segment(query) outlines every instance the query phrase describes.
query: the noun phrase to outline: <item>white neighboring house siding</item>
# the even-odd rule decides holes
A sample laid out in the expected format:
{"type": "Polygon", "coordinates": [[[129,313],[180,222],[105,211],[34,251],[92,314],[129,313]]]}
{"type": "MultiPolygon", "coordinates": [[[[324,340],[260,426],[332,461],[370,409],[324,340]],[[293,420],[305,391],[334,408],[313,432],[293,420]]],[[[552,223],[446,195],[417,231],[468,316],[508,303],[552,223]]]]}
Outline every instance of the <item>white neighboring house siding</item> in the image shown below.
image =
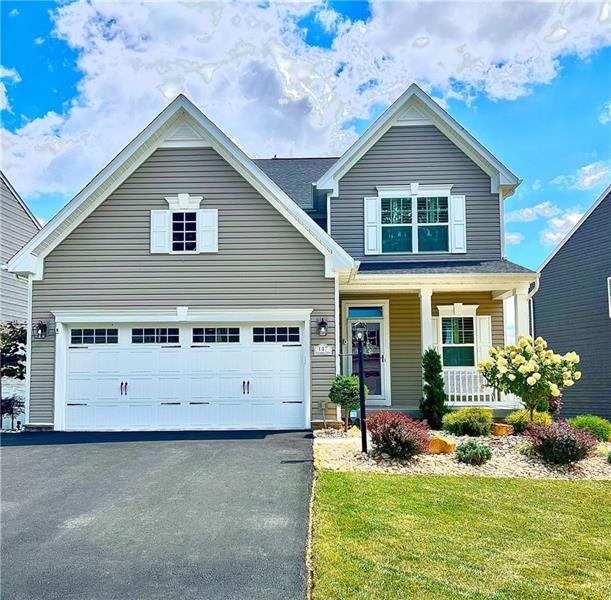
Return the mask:
{"type": "MultiPolygon", "coordinates": [[[[43,279],[33,283],[33,320],[48,319],[53,330],[53,311],[99,310],[101,314],[116,309],[174,309],[178,306],[200,309],[246,310],[251,309],[312,309],[310,328],[311,345],[325,343],[334,347],[335,331],[335,281],[325,276],[325,257],[214,150],[210,148],[159,148],[122,184],[45,258],[43,279]],[[188,193],[203,197],[201,209],[218,209],[218,254],[150,254],[150,210],[167,210],[166,196],[188,193]],[[317,334],[317,322],[323,317],[329,323],[329,333],[324,339],[317,334]]],[[[30,424],[53,423],[54,377],[54,338],[51,334],[47,339],[33,341],[30,416],[30,424]]],[[[322,419],[330,381],[335,374],[335,356],[311,356],[311,416],[314,421],[322,419]]],[[[327,406],[327,417],[335,420],[335,407],[327,406]]]]}

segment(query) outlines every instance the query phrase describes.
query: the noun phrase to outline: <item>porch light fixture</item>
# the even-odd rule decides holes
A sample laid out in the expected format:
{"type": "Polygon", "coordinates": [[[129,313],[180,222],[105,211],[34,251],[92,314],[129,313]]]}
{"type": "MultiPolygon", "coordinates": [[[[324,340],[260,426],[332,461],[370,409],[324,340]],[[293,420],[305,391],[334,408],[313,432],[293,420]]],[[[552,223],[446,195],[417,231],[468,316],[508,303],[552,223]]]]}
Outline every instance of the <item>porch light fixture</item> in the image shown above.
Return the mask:
{"type": "Polygon", "coordinates": [[[33,329],[34,336],[38,339],[43,339],[47,337],[47,335],[48,327],[46,323],[42,321],[39,321],[35,326],[33,329]]]}
{"type": "Polygon", "coordinates": [[[319,321],[318,326],[318,334],[323,337],[327,335],[328,331],[328,324],[324,317],[319,321]]]}
{"type": "Polygon", "coordinates": [[[366,418],[364,368],[364,358],[363,345],[366,340],[367,324],[360,321],[353,325],[353,335],[357,343],[358,363],[359,368],[358,372],[359,386],[360,414],[360,423],[359,423],[361,434],[361,449],[363,453],[367,453],[367,433],[366,418]]]}

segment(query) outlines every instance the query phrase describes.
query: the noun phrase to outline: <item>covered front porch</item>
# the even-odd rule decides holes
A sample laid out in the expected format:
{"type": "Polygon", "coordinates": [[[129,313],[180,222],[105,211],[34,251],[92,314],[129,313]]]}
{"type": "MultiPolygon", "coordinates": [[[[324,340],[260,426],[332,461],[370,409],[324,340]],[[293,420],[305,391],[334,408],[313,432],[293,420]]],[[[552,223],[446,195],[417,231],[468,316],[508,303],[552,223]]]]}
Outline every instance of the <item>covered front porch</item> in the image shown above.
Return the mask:
{"type": "Polygon", "coordinates": [[[509,343],[504,301],[513,302],[515,317],[515,335],[527,334],[529,330],[529,283],[520,278],[468,276],[457,278],[449,275],[423,278],[388,276],[383,278],[360,274],[340,285],[341,321],[338,344],[341,349],[341,368],[344,373],[358,372],[358,363],[354,357],[356,345],[352,337],[352,326],[359,321],[366,322],[368,334],[365,363],[365,376],[369,391],[368,405],[373,408],[398,410],[412,414],[418,413],[423,387],[421,363],[422,352],[430,347],[436,348],[442,358],[445,389],[451,406],[486,406],[502,412],[520,406],[517,398],[498,393],[487,385],[477,371],[477,361],[487,358],[489,347],[509,343]]]}

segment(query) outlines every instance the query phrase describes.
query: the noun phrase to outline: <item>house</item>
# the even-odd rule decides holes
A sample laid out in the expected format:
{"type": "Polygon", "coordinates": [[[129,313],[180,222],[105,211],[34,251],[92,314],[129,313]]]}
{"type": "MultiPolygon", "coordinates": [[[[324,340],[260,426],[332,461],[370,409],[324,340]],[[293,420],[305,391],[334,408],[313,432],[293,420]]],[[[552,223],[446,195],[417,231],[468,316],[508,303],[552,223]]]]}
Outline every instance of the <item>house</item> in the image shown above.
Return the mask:
{"type": "Polygon", "coordinates": [[[611,419],[611,184],[538,269],[540,275],[539,290],[534,297],[534,327],[536,334],[544,337],[556,352],[576,351],[581,357],[580,368],[583,376],[576,385],[563,391],[563,416],[572,416],[576,414],[591,413],[611,419]]]}
{"type": "Polygon", "coordinates": [[[338,159],[251,160],[186,98],[180,95],[90,182],[9,264],[9,270],[27,277],[32,290],[32,323],[38,335],[32,340],[28,424],[59,429],[164,429],[305,428],[338,419],[337,408],[326,399],[331,380],[338,372],[353,370],[352,323],[363,320],[369,329],[366,371],[370,406],[417,413],[422,387],[420,360],[422,349],[435,345],[443,355],[447,389],[454,404],[484,404],[500,410],[513,406],[515,401],[483,388],[474,366],[492,344],[504,343],[503,300],[512,298],[516,308],[516,331],[527,334],[529,292],[538,275],[503,258],[503,200],[513,193],[520,180],[417,86],[413,85],[338,159]]]}

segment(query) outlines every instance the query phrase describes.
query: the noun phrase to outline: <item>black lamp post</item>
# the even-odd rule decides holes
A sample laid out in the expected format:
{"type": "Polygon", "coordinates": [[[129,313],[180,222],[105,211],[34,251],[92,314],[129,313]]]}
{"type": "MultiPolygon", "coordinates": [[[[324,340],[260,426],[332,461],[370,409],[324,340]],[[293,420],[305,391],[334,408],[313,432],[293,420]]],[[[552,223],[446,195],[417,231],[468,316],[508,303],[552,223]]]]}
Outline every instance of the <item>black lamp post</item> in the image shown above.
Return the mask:
{"type": "Polygon", "coordinates": [[[367,326],[364,322],[358,322],[353,325],[354,336],[357,342],[358,356],[359,371],[358,375],[359,379],[360,417],[361,442],[362,452],[367,454],[367,441],[366,418],[365,393],[364,368],[364,361],[363,344],[366,338],[367,326]]]}

